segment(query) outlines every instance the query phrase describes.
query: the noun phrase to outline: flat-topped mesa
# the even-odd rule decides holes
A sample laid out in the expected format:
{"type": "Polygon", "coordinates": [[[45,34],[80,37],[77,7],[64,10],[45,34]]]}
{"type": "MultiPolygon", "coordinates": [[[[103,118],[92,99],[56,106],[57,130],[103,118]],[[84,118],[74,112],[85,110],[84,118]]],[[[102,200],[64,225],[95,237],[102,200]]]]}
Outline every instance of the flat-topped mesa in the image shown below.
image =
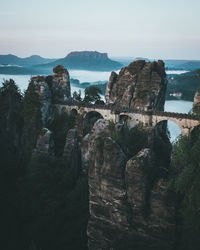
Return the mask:
{"type": "Polygon", "coordinates": [[[167,83],[165,69],[163,61],[159,60],[158,62],[145,62],[145,60],[139,60],[131,63],[126,67],[122,68],[119,74],[112,72],[108,83],[106,89],[106,93],[105,98],[107,103],[113,103],[122,108],[126,107],[127,108],[142,110],[156,110],[163,111],[164,109],[165,98],[167,83]]]}
{"type": "Polygon", "coordinates": [[[70,53],[66,56],[69,58],[69,57],[78,58],[88,59],[103,60],[108,59],[108,54],[106,53],[100,53],[96,51],[75,51],[70,53]]]}

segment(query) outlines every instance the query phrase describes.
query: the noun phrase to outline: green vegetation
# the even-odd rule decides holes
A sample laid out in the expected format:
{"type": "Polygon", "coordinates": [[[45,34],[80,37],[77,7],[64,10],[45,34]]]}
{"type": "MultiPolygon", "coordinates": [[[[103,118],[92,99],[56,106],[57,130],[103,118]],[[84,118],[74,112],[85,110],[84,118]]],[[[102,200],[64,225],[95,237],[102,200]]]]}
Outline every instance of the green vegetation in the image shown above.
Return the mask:
{"type": "Polygon", "coordinates": [[[26,228],[29,238],[37,247],[37,249],[49,250],[53,250],[57,249],[61,250],[70,249],[87,249],[87,236],[86,236],[88,216],[88,191],[87,176],[81,176],[76,182],[73,177],[73,168],[61,159],[42,155],[32,158],[32,159],[28,167],[26,174],[20,181],[20,198],[22,202],[22,209],[26,223],[26,228]]]}
{"type": "Polygon", "coordinates": [[[1,161],[0,168],[0,185],[4,184],[9,186],[10,180],[8,180],[6,175],[13,171],[13,176],[18,175],[17,171],[19,171],[20,153],[21,140],[19,135],[22,134],[23,123],[22,104],[22,96],[18,88],[13,80],[4,81],[0,90],[0,157],[1,161]]]}
{"type": "Polygon", "coordinates": [[[23,133],[24,147],[24,155],[25,161],[28,161],[31,155],[32,150],[36,144],[36,141],[42,127],[41,114],[41,109],[40,98],[35,85],[33,82],[30,82],[28,88],[25,93],[24,98],[24,115],[23,113],[24,119],[24,129],[23,133]]]}
{"type": "Polygon", "coordinates": [[[109,128],[111,135],[112,138],[121,146],[128,157],[129,158],[130,158],[135,155],[143,148],[146,146],[147,146],[148,140],[147,132],[145,131],[141,125],[138,125],[130,129],[126,126],[123,126],[122,130],[121,131],[117,130],[114,123],[112,122],[109,123],[109,128]]]}
{"type": "Polygon", "coordinates": [[[94,103],[101,100],[100,94],[102,94],[102,93],[101,89],[96,86],[92,86],[94,85],[91,86],[86,88],[85,91],[85,96],[83,101],[86,103],[94,103]]]}
{"type": "Polygon", "coordinates": [[[167,100],[176,99],[178,98],[176,97],[170,96],[170,93],[182,92],[182,96],[181,99],[189,101],[193,101],[196,90],[200,87],[199,74],[199,70],[193,70],[195,71],[190,71],[190,72],[178,75],[168,76],[168,84],[166,96],[167,100]]]}
{"type": "Polygon", "coordinates": [[[80,89],[79,92],[75,91],[74,91],[72,96],[73,100],[80,102],[82,102],[81,93],[80,89]]]}
{"type": "Polygon", "coordinates": [[[87,175],[80,172],[77,178],[77,170],[73,168],[73,163],[64,161],[61,157],[66,137],[68,130],[74,126],[75,114],[68,115],[63,111],[61,115],[55,114],[55,118],[51,123],[52,136],[54,137],[56,149],[55,156],[40,155],[31,157],[32,148],[34,148],[39,134],[44,132],[41,128],[41,124],[40,98],[37,90],[37,86],[31,82],[23,98],[18,88],[12,79],[3,83],[0,89],[0,156],[1,160],[0,169],[0,200],[1,204],[0,208],[1,214],[0,220],[1,240],[1,248],[5,250],[17,250],[40,249],[44,250],[87,249],[87,238],[86,234],[89,209],[88,206],[88,192],[87,175]]]}
{"type": "Polygon", "coordinates": [[[16,246],[23,250],[23,228],[22,224],[23,224],[18,208],[17,199],[17,183],[18,179],[22,173],[21,163],[20,159],[21,151],[21,137],[23,126],[22,98],[22,96],[17,86],[13,80],[9,80],[4,82],[0,88],[0,216],[1,248],[6,250],[9,249],[16,249],[16,246]]]}
{"type": "Polygon", "coordinates": [[[179,227],[180,240],[179,245],[181,250],[195,250],[199,249],[200,241],[199,234],[200,236],[200,180],[200,128],[197,127],[191,134],[189,137],[180,137],[178,141],[174,144],[173,151],[173,161],[175,168],[177,172],[177,176],[174,181],[172,186],[175,190],[180,196],[181,200],[180,201],[179,217],[180,229],[179,227]]]}

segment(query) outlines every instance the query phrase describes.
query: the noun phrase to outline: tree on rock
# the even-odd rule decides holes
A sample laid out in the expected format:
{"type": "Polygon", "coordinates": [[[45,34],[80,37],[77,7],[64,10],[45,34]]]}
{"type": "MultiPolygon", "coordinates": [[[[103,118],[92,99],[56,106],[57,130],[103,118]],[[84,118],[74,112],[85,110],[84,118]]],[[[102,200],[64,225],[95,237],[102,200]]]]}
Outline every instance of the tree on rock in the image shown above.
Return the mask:
{"type": "Polygon", "coordinates": [[[24,149],[24,153],[25,161],[28,160],[31,154],[32,149],[35,147],[37,139],[42,127],[42,123],[41,116],[42,118],[41,110],[41,106],[39,94],[36,86],[35,86],[34,82],[30,82],[28,88],[25,93],[24,100],[24,129],[23,133],[24,149]]]}
{"type": "Polygon", "coordinates": [[[87,87],[85,90],[85,94],[84,101],[86,103],[95,103],[101,100],[100,94],[102,94],[102,93],[101,89],[96,86],[89,86],[91,87],[87,87]]]}

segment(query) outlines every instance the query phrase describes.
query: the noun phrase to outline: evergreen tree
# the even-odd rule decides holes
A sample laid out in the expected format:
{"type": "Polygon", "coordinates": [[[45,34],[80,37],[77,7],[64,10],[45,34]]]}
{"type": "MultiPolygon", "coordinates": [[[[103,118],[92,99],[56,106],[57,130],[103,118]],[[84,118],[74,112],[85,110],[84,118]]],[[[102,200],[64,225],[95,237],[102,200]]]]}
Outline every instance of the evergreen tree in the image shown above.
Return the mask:
{"type": "Polygon", "coordinates": [[[29,160],[31,153],[32,149],[36,146],[37,138],[39,134],[42,127],[41,114],[41,106],[39,94],[35,85],[33,82],[30,82],[28,88],[25,93],[24,100],[24,131],[23,135],[24,157],[25,162],[29,160]]]}
{"type": "Polygon", "coordinates": [[[102,92],[102,90],[96,86],[91,86],[89,87],[88,87],[85,89],[85,93],[84,102],[89,103],[96,103],[94,102],[100,101],[101,98],[100,95],[102,92]]]}

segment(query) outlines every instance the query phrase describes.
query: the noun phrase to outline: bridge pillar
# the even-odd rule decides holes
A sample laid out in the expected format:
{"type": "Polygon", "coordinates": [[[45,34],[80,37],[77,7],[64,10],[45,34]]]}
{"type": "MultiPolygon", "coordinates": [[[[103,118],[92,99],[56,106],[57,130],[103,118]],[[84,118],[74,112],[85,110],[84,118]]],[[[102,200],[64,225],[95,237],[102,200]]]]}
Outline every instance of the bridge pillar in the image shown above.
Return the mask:
{"type": "Polygon", "coordinates": [[[119,114],[115,114],[115,122],[118,123],[120,122],[120,115],[119,114]]]}
{"type": "Polygon", "coordinates": [[[188,136],[190,132],[190,129],[188,128],[181,128],[181,135],[184,136],[188,136]]]}

